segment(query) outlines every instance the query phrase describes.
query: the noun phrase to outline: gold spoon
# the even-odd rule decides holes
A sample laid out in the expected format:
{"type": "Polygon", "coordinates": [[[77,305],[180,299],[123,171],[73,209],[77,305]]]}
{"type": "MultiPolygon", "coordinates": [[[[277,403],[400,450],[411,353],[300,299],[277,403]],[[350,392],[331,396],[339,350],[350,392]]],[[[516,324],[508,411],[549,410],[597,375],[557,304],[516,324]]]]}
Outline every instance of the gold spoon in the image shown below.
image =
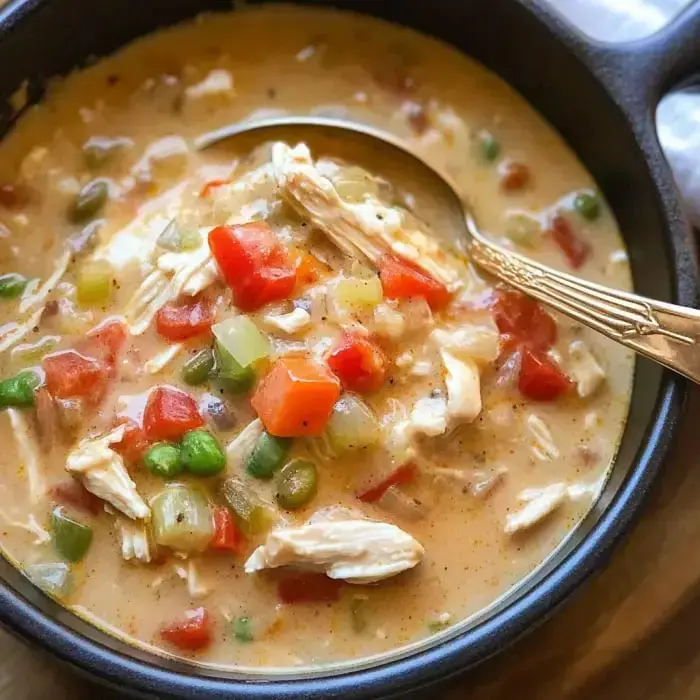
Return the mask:
{"type": "Polygon", "coordinates": [[[490,241],[481,233],[468,203],[460,197],[450,179],[414,153],[397,137],[364,124],[322,117],[295,117],[265,119],[231,125],[202,135],[195,142],[197,149],[204,150],[227,142],[243,147],[250,138],[250,146],[269,140],[303,141],[315,148],[317,143],[326,154],[330,152],[350,162],[363,163],[363,155],[384,164],[382,173],[390,181],[395,181],[388,169],[401,177],[412,176],[429,183],[442,215],[449,216],[449,230],[457,232],[461,247],[471,261],[492,275],[581,323],[695,381],[700,383],[700,311],[651,299],[599,285],[548,267],[490,241]]]}

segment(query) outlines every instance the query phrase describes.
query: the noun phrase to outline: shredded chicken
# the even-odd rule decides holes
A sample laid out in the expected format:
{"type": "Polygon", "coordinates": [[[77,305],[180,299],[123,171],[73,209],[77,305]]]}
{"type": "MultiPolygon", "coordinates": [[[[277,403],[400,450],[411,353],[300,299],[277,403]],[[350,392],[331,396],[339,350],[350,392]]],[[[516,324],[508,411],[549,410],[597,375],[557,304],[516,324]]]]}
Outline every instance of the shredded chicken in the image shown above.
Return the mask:
{"type": "Polygon", "coordinates": [[[560,507],[567,497],[568,493],[566,485],[562,483],[556,483],[541,489],[526,489],[518,496],[519,500],[525,502],[525,506],[517,512],[507,515],[504,530],[505,534],[512,534],[531,527],[544,519],[560,507]]]}
{"type": "Polygon", "coordinates": [[[262,423],[259,419],[255,419],[248,424],[229,444],[226,449],[227,461],[229,471],[234,472],[243,468],[248,457],[253,450],[258,439],[264,430],[262,423]]]}
{"type": "Polygon", "coordinates": [[[119,529],[121,541],[121,549],[122,557],[127,561],[136,560],[143,563],[151,563],[155,552],[155,546],[151,539],[146,526],[142,521],[126,520],[119,518],[119,529]]]}
{"type": "Polygon", "coordinates": [[[378,334],[394,340],[400,339],[406,330],[407,325],[405,316],[399,311],[395,309],[387,303],[379,303],[374,310],[374,331],[378,334]]]}
{"type": "Polygon", "coordinates": [[[605,381],[607,375],[585,343],[580,340],[574,340],[568,347],[569,360],[566,368],[568,373],[576,384],[578,394],[582,399],[593,395],[605,381]]]}
{"type": "Polygon", "coordinates": [[[21,465],[26,471],[30,499],[32,503],[39,503],[46,491],[46,487],[39,453],[35,446],[36,441],[22,412],[14,408],[8,408],[7,413],[17,445],[21,465]]]}
{"type": "Polygon", "coordinates": [[[193,100],[197,101],[214,97],[223,97],[230,98],[235,95],[232,76],[228,71],[221,69],[212,69],[202,81],[190,86],[185,89],[185,98],[191,101],[193,100]]]}
{"type": "Polygon", "coordinates": [[[102,437],[84,439],[67,455],[66,470],[80,479],[87,490],[109,503],[128,517],[134,519],[150,518],[150,509],[139,494],[125,467],[121,456],[109,447],[123,438],[125,427],[122,425],[102,437]]]}
{"type": "Polygon", "coordinates": [[[158,374],[164,369],[177,357],[184,347],[184,343],[175,343],[153,357],[145,363],[144,368],[148,374],[158,374]]]}
{"type": "Polygon", "coordinates": [[[268,325],[287,334],[292,335],[307,329],[311,324],[311,315],[304,309],[296,307],[292,312],[277,315],[269,314],[264,316],[263,321],[268,325]]]}
{"type": "Polygon", "coordinates": [[[412,437],[418,433],[432,437],[444,434],[446,432],[448,424],[448,405],[444,398],[440,397],[433,398],[422,398],[416,401],[409,417],[409,424],[406,429],[412,437]]]}
{"type": "Polygon", "coordinates": [[[321,174],[312,159],[308,147],[302,143],[292,148],[281,142],[274,144],[272,151],[273,171],[278,184],[284,196],[295,209],[326,234],[338,248],[350,257],[371,263],[376,267],[383,256],[389,252],[411,261],[453,291],[461,287],[460,272],[457,262],[448,258],[436,239],[406,226],[400,211],[393,207],[388,207],[369,194],[362,202],[354,204],[346,202],[341,198],[330,179],[321,174]]]}
{"type": "Polygon", "coordinates": [[[534,414],[530,414],[527,418],[526,423],[529,431],[534,439],[531,448],[535,456],[542,461],[550,461],[560,456],[560,453],[546,424],[540,417],[534,414]]]}
{"type": "Polygon", "coordinates": [[[304,525],[273,530],[267,537],[264,545],[257,548],[245,563],[245,573],[252,573],[266,569],[292,565],[325,572],[331,578],[344,580],[350,583],[365,584],[382,580],[414,567],[420,562],[424,554],[424,549],[415,539],[394,525],[360,518],[353,512],[343,508],[336,507],[318,513],[304,525]]]}
{"type": "Polygon", "coordinates": [[[442,350],[441,355],[446,372],[445,381],[448,395],[447,404],[447,409],[450,419],[457,421],[470,422],[476,419],[481,412],[482,406],[479,369],[474,361],[470,359],[458,359],[448,351],[442,350]]]}
{"type": "Polygon", "coordinates": [[[211,591],[211,587],[203,581],[200,573],[195,561],[190,558],[187,563],[187,567],[180,565],[176,565],[174,569],[177,576],[186,581],[190,597],[194,599],[201,598],[207,595],[211,591]]]}
{"type": "Polygon", "coordinates": [[[28,514],[26,522],[12,517],[7,513],[0,509],[0,517],[6,526],[22,529],[34,535],[34,539],[32,543],[35,545],[41,545],[49,543],[52,538],[50,533],[40,525],[33,514],[28,514]]]}

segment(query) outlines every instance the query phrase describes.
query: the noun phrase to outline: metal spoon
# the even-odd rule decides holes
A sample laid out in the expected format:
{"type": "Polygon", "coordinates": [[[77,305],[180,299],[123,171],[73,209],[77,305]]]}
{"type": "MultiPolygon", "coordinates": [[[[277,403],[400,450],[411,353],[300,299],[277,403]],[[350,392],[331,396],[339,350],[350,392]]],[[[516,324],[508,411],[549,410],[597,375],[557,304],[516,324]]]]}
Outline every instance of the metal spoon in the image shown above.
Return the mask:
{"type": "Polygon", "coordinates": [[[363,163],[362,154],[367,154],[375,161],[380,160],[403,177],[411,173],[430,184],[430,188],[439,200],[441,213],[449,216],[449,230],[457,233],[463,249],[471,261],[494,276],[579,322],[695,381],[700,383],[700,311],[651,299],[599,285],[553,269],[506,249],[487,239],[480,231],[468,203],[461,198],[450,178],[410,151],[400,139],[380,130],[358,123],[322,117],[280,117],[232,125],[201,135],[194,144],[201,150],[227,143],[243,148],[249,139],[251,147],[265,140],[305,141],[314,151],[317,143],[325,154],[332,153],[352,163],[363,163]]]}

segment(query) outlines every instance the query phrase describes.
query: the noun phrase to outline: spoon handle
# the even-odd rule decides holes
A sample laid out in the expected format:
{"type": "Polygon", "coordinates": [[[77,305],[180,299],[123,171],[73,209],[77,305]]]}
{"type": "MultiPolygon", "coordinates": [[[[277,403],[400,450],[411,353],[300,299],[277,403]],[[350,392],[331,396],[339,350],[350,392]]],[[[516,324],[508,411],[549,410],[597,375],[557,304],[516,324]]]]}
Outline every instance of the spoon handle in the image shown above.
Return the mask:
{"type": "Polygon", "coordinates": [[[609,288],[558,271],[507,250],[483,237],[474,226],[469,226],[473,237],[468,252],[471,261],[501,280],[591,328],[695,381],[700,383],[700,311],[651,299],[630,293],[609,288]]]}

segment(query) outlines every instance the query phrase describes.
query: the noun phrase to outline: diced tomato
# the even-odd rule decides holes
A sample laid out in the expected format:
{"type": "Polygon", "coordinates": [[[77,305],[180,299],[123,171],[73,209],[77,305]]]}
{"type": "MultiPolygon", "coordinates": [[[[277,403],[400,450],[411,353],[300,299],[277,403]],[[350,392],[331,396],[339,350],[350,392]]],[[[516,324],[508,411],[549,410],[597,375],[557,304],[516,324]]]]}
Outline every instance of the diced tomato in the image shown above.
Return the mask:
{"type": "Polygon", "coordinates": [[[556,325],[552,317],[534,300],[517,291],[509,290],[500,290],[495,297],[494,306],[494,318],[507,350],[523,344],[538,350],[548,350],[556,340],[556,325]]]}
{"type": "Polygon", "coordinates": [[[236,524],[233,516],[229,509],[223,506],[213,506],[213,515],[214,533],[210,542],[209,548],[216,551],[230,551],[241,555],[245,549],[245,537],[236,524]]]}
{"type": "Polygon", "coordinates": [[[46,356],[42,363],[46,379],[46,385],[51,395],[57,398],[67,398],[82,397],[92,402],[96,402],[102,397],[109,374],[108,368],[104,364],[93,358],[85,356],[74,350],[66,350],[46,356]]]}
{"type": "Polygon", "coordinates": [[[375,391],[381,387],[385,380],[389,362],[380,347],[370,340],[356,333],[345,333],[336,346],[332,349],[328,358],[328,365],[335,375],[339,378],[345,389],[362,393],[375,391]]]}
{"type": "Polygon", "coordinates": [[[447,288],[419,267],[411,262],[388,254],[381,260],[379,274],[385,297],[392,299],[404,299],[419,296],[424,297],[432,310],[439,310],[449,303],[451,296],[447,288]]]}
{"type": "Polygon", "coordinates": [[[156,315],[156,329],[159,334],[168,340],[176,342],[181,341],[207,333],[210,329],[215,319],[215,312],[213,302],[207,297],[198,295],[177,301],[169,303],[160,308],[156,315]]]}
{"type": "Polygon", "coordinates": [[[283,437],[297,437],[318,436],[322,433],[340,394],[340,384],[328,368],[312,360],[300,357],[290,357],[278,360],[271,370],[259,384],[251,400],[251,404],[261,419],[267,431],[274,436],[283,437]]]}
{"type": "Polygon", "coordinates": [[[220,226],[211,230],[208,238],[211,251],[228,286],[232,289],[234,304],[245,311],[255,310],[268,303],[288,298],[292,294],[296,281],[296,271],[286,251],[266,222],[259,221],[235,226],[220,226]]]}
{"type": "Polygon", "coordinates": [[[211,191],[215,189],[224,185],[228,184],[229,180],[220,179],[216,179],[207,182],[204,184],[199,194],[200,198],[204,198],[208,196],[211,191]]]}
{"type": "Polygon", "coordinates": [[[555,215],[552,220],[549,229],[555,243],[563,252],[570,266],[575,269],[580,268],[590,254],[590,245],[576,234],[570,222],[563,215],[555,215]]]}
{"type": "Polygon", "coordinates": [[[387,477],[371,488],[359,494],[358,499],[366,503],[374,503],[381,499],[388,490],[392,487],[408,483],[414,480],[417,472],[416,464],[411,463],[407,463],[400,466],[396,469],[387,477]]]}
{"type": "Polygon", "coordinates": [[[554,363],[543,353],[538,353],[528,348],[523,348],[522,353],[519,381],[519,389],[523,395],[535,400],[544,401],[552,401],[569,390],[571,386],[571,382],[558,366],[554,363]]]}
{"type": "Polygon", "coordinates": [[[50,487],[50,495],[60,504],[75,508],[85,513],[93,515],[98,515],[103,509],[101,500],[91,493],[79,482],[75,479],[70,479],[50,487]]]}
{"type": "Polygon", "coordinates": [[[315,283],[324,276],[328,274],[328,268],[312,254],[299,251],[296,255],[295,264],[297,285],[303,286],[315,283]]]}
{"type": "Polygon", "coordinates": [[[122,417],[117,420],[116,425],[125,425],[125,430],[124,435],[120,441],[109,446],[124,458],[127,462],[134,463],[139,462],[149,445],[149,441],[143,429],[137,422],[130,418],[122,417]]]}
{"type": "Polygon", "coordinates": [[[127,328],[119,319],[109,319],[89,331],[84,339],[76,343],[76,349],[80,352],[105,364],[111,377],[115,372],[117,360],[127,338],[127,328]]]}
{"type": "Polygon", "coordinates": [[[209,645],[212,639],[212,625],[210,617],[205,608],[201,607],[186,612],[183,619],[161,628],[160,633],[161,638],[184,651],[196,651],[209,645]]]}
{"type": "Polygon", "coordinates": [[[176,440],[186,432],[201,427],[205,422],[200,414],[196,400],[188,394],[176,388],[168,386],[160,386],[153,389],[148,396],[143,418],[144,430],[147,438],[152,441],[165,440],[176,440]]]}
{"type": "Polygon", "coordinates": [[[303,572],[287,575],[278,582],[278,596],[281,601],[288,604],[305,603],[330,602],[337,600],[342,585],[342,581],[331,579],[324,574],[303,572]]]}

